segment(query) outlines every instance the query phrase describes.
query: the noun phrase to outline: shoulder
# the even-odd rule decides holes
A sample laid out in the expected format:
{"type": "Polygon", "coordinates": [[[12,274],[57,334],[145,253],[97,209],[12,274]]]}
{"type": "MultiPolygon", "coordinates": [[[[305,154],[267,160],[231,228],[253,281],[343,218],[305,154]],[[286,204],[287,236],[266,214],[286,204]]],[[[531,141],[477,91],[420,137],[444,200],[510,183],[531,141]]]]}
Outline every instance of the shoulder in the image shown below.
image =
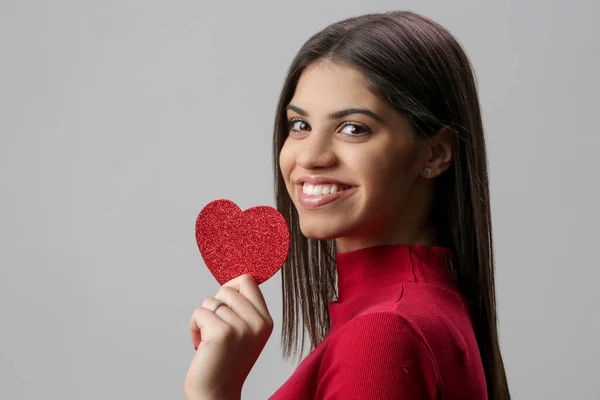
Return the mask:
{"type": "Polygon", "coordinates": [[[430,363],[435,364],[434,358],[424,338],[418,331],[414,324],[402,315],[393,311],[380,311],[360,315],[347,322],[331,337],[327,350],[330,356],[341,355],[348,356],[366,351],[385,352],[386,357],[394,357],[394,353],[401,350],[405,352],[420,352],[430,363]]]}
{"type": "MultiPolygon", "coordinates": [[[[371,395],[375,393],[381,398],[394,398],[399,397],[433,399],[441,389],[441,381],[439,371],[432,353],[424,338],[406,318],[393,311],[383,311],[360,315],[349,321],[331,336],[323,357],[319,373],[321,390],[337,390],[336,393],[345,393],[350,396],[360,393],[371,395]]],[[[323,398],[338,398],[324,396],[323,398]]]]}

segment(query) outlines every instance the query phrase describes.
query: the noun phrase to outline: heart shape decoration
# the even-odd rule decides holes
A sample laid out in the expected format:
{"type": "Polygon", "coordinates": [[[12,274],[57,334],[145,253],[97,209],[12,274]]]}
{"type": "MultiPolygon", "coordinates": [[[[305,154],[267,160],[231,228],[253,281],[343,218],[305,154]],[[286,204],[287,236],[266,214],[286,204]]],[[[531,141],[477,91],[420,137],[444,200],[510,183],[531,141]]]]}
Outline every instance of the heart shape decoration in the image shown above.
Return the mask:
{"type": "Polygon", "coordinates": [[[212,274],[221,285],[238,276],[249,273],[259,284],[269,279],[281,268],[288,255],[290,234],[287,224],[282,214],[274,208],[269,206],[256,206],[243,211],[232,201],[224,199],[220,199],[211,202],[204,207],[199,214],[196,221],[196,240],[202,257],[206,265],[212,274]]]}

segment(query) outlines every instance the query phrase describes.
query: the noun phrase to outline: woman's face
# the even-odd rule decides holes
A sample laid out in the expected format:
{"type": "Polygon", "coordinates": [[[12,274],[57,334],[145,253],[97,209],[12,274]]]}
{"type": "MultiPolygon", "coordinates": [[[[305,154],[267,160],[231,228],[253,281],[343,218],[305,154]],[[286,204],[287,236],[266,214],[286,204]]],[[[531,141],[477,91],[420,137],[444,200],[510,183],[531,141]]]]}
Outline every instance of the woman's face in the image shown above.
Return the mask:
{"type": "Polygon", "coordinates": [[[421,228],[426,209],[421,186],[425,180],[420,178],[426,155],[424,148],[411,130],[408,120],[366,89],[366,83],[361,72],[327,61],[320,64],[313,64],[305,69],[299,80],[295,93],[288,106],[287,115],[290,130],[280,154],[280,166],[288,192],[299,214],[301,231],[307,237],[313,239],[336,239],[337,251],[344,252],[374,245],[413,241],[421,228]],[[310,182],[311,178],[321,179],[326,186],[317,186],[318,181],[310,182]],[[336,187],[325,184],[328,182],[340,182],[336,187]],[[329,116],[342,112],[343,116],[329,116]]]}

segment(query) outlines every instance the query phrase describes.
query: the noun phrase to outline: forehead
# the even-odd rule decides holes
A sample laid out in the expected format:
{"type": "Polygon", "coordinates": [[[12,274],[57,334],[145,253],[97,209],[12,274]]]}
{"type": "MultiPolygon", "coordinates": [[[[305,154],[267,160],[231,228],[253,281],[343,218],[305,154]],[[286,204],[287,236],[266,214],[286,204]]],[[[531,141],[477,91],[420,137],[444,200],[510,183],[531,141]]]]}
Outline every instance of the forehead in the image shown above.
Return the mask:
{"type": "Polygon", "coordinates": [[[326,114],[330,112],[352,107],[360,107],[382,112],[385,108],[385,104],[376,96],[367,89],[365,78],[358,70],[328,61],[320,63],[314,63],[305,68],[299,79],[294,95],[290,103],[306,110],[311,113],[326,114]]]}

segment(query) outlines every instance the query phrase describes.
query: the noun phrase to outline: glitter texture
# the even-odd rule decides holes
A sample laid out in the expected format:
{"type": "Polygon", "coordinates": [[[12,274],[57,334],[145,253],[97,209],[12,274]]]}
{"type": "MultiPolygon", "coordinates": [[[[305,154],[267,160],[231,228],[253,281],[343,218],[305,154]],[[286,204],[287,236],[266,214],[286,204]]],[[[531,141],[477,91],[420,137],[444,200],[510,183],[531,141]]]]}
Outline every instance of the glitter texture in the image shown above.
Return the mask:
{"type": "Polygon", "coordinates": [[[204,207],[199,214],[196,221],[196,239],[200,253],[207,267],[221,285],[243,274],[251,274],[259,285],[271,277],[281,268],[287,257],[289,248],[289,229],[283,216],[275,208],[267,206],[256,206],[243,211],[232,201],[224,199],[220,199],[211,202],[204,207]]]}

